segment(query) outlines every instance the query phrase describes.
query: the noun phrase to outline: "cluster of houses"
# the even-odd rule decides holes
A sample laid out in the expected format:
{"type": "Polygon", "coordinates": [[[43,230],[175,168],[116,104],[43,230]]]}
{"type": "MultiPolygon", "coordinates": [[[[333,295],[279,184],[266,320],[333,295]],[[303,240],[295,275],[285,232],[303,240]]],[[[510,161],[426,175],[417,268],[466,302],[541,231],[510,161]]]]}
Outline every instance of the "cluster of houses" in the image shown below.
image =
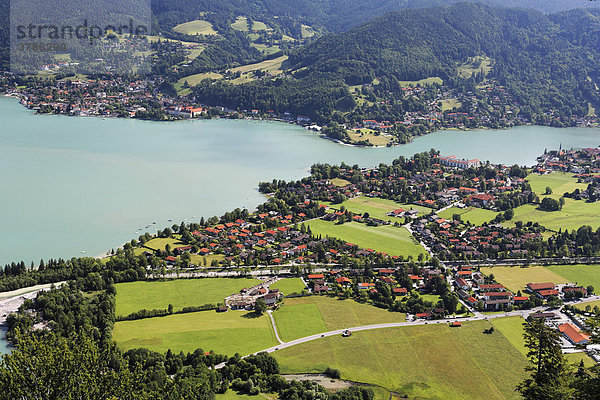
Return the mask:
{"type": "MultiPolygon", "coordinates": [[[[225,307],[235,310],[254,310],[257,300],[262,299],[267,307],[271,308],[275,307],[282,296],[282,293],[278,289],[269,287],[276,280],[272,278],[262,283],[251,288],[242,288],[239,293],[233,294],[229,296],[225,299],[225,307]]],[[[222,309],[224,312],[226,309],[222,309]]]]}

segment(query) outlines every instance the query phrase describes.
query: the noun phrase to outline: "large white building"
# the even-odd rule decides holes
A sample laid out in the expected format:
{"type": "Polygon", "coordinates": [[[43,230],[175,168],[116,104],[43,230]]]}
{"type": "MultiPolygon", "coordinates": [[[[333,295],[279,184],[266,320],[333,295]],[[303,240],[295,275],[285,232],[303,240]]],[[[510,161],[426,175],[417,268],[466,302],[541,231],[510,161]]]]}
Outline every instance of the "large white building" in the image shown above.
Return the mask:
{"type": "Polygon", "coordinates": [[[470,160],[458,159],[454,155],[450,156],[442,156],[438,155],[436,158],[440,164],[447,166],[461,169],[465,169],[473,167],[478,167],[481,163],[479,160],[475,159],[470,160]]]}

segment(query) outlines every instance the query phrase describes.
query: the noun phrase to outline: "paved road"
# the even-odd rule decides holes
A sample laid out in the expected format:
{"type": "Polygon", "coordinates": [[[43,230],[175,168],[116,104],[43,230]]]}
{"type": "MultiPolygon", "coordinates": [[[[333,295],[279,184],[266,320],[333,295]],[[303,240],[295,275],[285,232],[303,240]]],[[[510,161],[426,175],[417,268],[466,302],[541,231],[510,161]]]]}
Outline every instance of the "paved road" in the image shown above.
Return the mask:
{"type": "Polygon", "coordinates": [[[270,318],[275,335],[275,336],[277,340],[280,344],[284,344],[284,342],[280,339],[276,325],[272,314],[272,310],[268,310],[267,312],[270,318]]]}
{"type": "MultiPolygon", "coordinates": [[[[346,329],[354,332],[379,329],[426,325],[446,324],[457,321],[461,322],[465,322],[483,320],[490,320],[500,318],[519,316],[526,319],[530,314],[546,310],[548,307],[537,307],[529,310],[518,310],[494,314],[485,314],[479,313],[475,317],[461,318],[451,318],[436,320],[424,320],[410,321],[395,323],[375,324],[339,329],[308,336],[287,342],[282,342],[278,335],[275,323],[270,313],[269,313],[277,339],[281,344],[253,353],[265,352],[270,353],[293,346],[322,338],[333,336],[341,336],[346,329]]],[[[569,305],[582,304],[595,301],[600,300],[600,296],[596,295],[578,301],[564,302],[569,305]]],[[[217,369],[221,368],[226,364],[223,363],[216,366],[217,369]]]]}

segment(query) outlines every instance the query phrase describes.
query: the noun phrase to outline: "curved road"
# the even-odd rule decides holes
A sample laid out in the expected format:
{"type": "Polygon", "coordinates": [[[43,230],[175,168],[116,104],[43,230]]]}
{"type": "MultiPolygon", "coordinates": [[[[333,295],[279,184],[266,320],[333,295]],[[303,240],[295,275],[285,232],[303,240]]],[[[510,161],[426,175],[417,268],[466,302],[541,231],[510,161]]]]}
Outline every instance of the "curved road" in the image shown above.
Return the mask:
{"type": "MultiPolygon", "coordinates": [[[[275,322],[269,309],[269,316],[271,320],[276,337],[280,344],[269,348],[258,351],[252,354],[263,352],[270,353],[293,346],[322,338],[341,335],[346,330],[353,332],[369,330],[410,326],[445,324],[453,322],[463,322],[495,319],[516,316],[526,318],[531,314],[545,310],[548,307],[539,307],[527,310],[519,310],[508,312],[487,315],[481,314],[472,317],[462,318],[452,318],[436,320],[422,320],[368,325],[339,329],[308,336],[283,343],[279,337],[275,322]]],[[[600,295],[587,297],[578,301],[564,303],[569,305],[580,304],[600,300],[600,295]]],[[[222,368],[226,363],[222,363],[215,366],[216,369],[222,368]]]]}

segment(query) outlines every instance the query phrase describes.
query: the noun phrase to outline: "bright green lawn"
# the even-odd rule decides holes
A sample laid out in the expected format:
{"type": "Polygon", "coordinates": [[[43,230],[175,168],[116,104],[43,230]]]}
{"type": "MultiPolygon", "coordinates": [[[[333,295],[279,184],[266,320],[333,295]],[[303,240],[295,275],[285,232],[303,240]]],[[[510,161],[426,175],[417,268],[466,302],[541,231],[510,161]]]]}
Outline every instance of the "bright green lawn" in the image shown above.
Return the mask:
{"type": "Polygon", "coordinates": [[[350,300],[340,300],[336,298],[325,296],[309,296],[307,297],[285,299],[284,306],[273,314],[276,322],[281,339],[285,341],[291,340],[322,332],[358,326],[382,323],[405,322],[405,314],[392,312],[367,304],[363,304],[350,300]]]}
{"type": "Polygon", "coordinates": [[[223,301],[225,297],[245,287],[251,287],[259,283],[259,280],[243,278],[206,278],[202,279],[184,279],[154,282],[141,281],[115,284],[117,291],[116,302],[116,315],[126,315],[142,309],[165,309],[171,303],[176,311],[186,306],[201,305],[209,303],[217,304],[223,301]]]}
{"type": "Polygon", "coordinates": [[[492,325],[487,321],[464,323],[461,328],[451,328],[446,324],[417,326],[356,332],[348,339],[340,336],[324,338],[278,351],[274,353],[284,373],[321,372],[328,366],[341,370],[342,378],[376,384],[406,395],[411,398],[456,399],[518,399],[514,387],[526,376],[524,369],[527,360],[504,335],[496,334],[486,335],[481,332],[492,325]]]}
{"type": "Polygon", "coordinates": [[[474,207],[468,207],[464,209],[461,209],[454,207],[448,209],[438,213],[440,217],[450,220],[452,219],[453,214],[457,214],[461,215],[461,220],[465,222],[470,222],[475,225],[481,225],[486,222],[489,222],[494,219],[497,214],[497,212],[485,209],[474,207]]]}
{"type": "Polygon", "coordinates": [[[486,275],[493,274],[496,280],[515,293],[519,290],[524,291],[527,283],[531,282],[535,283],[550,282],[557,284],[564,283],[568,283],[569,281],[556,273],[542,266],[535,266],[523,268],[519,267],[498,267],[482,267],[481,272],[486,275]]]}
{"type": "Polygon", "coordinates": [[[427,256],[426,252],[410,234],[404,227],[395,227],[391,225],[386,226],[370,227],[365,224],[353,222],[340,225],[322,220],[316,220],[309,223],[312,233],[324,236],[336,237],[348,242],[358,245],[359,247],[372,249],[376,251],[384,252],[392,256],[402,256],[406,257],[411,256],[415,258],[420,254],[427,256]]]}
{"type": "Polygon", "coordinates": [[[299,293],[306,288],[301,278],[285,278],[279,280],[269,287],[273,289],[278,289],[285,295],[293,293],[299,293]]]}
{"type": "Polygon", "coordinates": [[[401,208],[405,210],[415,209],[419,211],[419,215],[427,214],[432,210],[422,206],[397,203],[391,200],[376,198],[372,198],[361,196],[347,200],[340,204],[324,203],[333,208],[338,209],[342,206],[355,213],[364,214],[366,211],[371,216],[385,221],[400,222],[404,222],[403,218],[397,218],[384,215],[389,212],[401,208]]]}
{"type": "Polygon", "coordinates": [[[154,238],[145,243],[143,246],[153,250],[161,249],[159,250],[165,250],[167,243],[172,250],[179,247],[184,247],[189,244],[182,242],[177,238],[154,238]]]}
{"type": "Polygon", "coordinates": [[[544,175],[532,174],[527,177],[527,181],[529,182],[533,191],[541,196],[545,195],[546,187],[550,187],[552,191],[551,197],[558,199],[566,192],[571,192],[578,188],[581,190],[587,189],[587,185],[583,183],[577,183],[577,178],[573,178],[573,174],[559,172],[544,175]]]}
{"type": "Polygon", "coordinates": [[[556,265],[547,267],[550,270],[568,280],[569,282],[576,283],[585,287],[592,285],[596,291],[600,291],[600,265],[563,265],[565,266],[556,265]]]}
{"type": "MultiPolygon", "coordinates": [[[[562,229],[576,229],[584,225],[591,225],[594,229],[600,227],[600,202],[591,203],[565,198],[565,204],[561,211],[549,212],[540,210],[534,205],[525,205],[515,209],[515,214],[511,222],[505,223],[506,225],[511,226],[517,221],[529,222],[527,221],[537,222],[549,229],[555,230],[562,229]]],[[[550,187],[553,193],[547,197],[558,199],[566,192],[571,192],[578,188],[582,190],[587,188],[587,185],[583,183],[577,183],[577,179],[573,178],[572,174],[562,173],[554,173],[545,175],[531,174],[527,179],[531,185],[532,189],[540,196],[540,200],[546,197],[545,192],[546,187],[550,187]]]]}
{"type": "Polygon", "coordinates": [[[505,336],[512,344],[516,349],[520,351],[523,356],[526,356],[527,352],[525,345],[523,336],[524,330],[523,324],[525,322],[523,318],[516,316],[515,317],[497,318],[492,319],[491,322],[495,330],[493,334],[499,333],[505,336]]]}
{"type": "Polygon", "coordinates": [[[171,349],[175,352],[192,352],[198,348],[208,351],[212,350],[221,354],[234,355],[236,352],[245,355],[267,348],[277,344],[269,317],[265,315],[257,318],[248,316],[255,314],[244,311],[235,311],[231,310],[223,313],[218,313],[214,311],[207,311],[128,321],[117,322],[113,331],[113,336],[119,347],[125,350],[140,347],[144,347],[161,353],[171,349]]]}
{"type": "Polygon", "coordinates": [[[596,306],[600,307],[600,300],[596,301],[590,302],[576,304],[575,307],[581,309],[581,310],[585,310],[588,305],[590,306],[592,310],[593,310],[595,306],[596,306]]]}
{"type": "Polygon", "coordinates": [[[334,185],[339,187],[343,187],[349,185],[351,182],[348,181],[340,178],[333,178],[329,181],[334,185]]]}

